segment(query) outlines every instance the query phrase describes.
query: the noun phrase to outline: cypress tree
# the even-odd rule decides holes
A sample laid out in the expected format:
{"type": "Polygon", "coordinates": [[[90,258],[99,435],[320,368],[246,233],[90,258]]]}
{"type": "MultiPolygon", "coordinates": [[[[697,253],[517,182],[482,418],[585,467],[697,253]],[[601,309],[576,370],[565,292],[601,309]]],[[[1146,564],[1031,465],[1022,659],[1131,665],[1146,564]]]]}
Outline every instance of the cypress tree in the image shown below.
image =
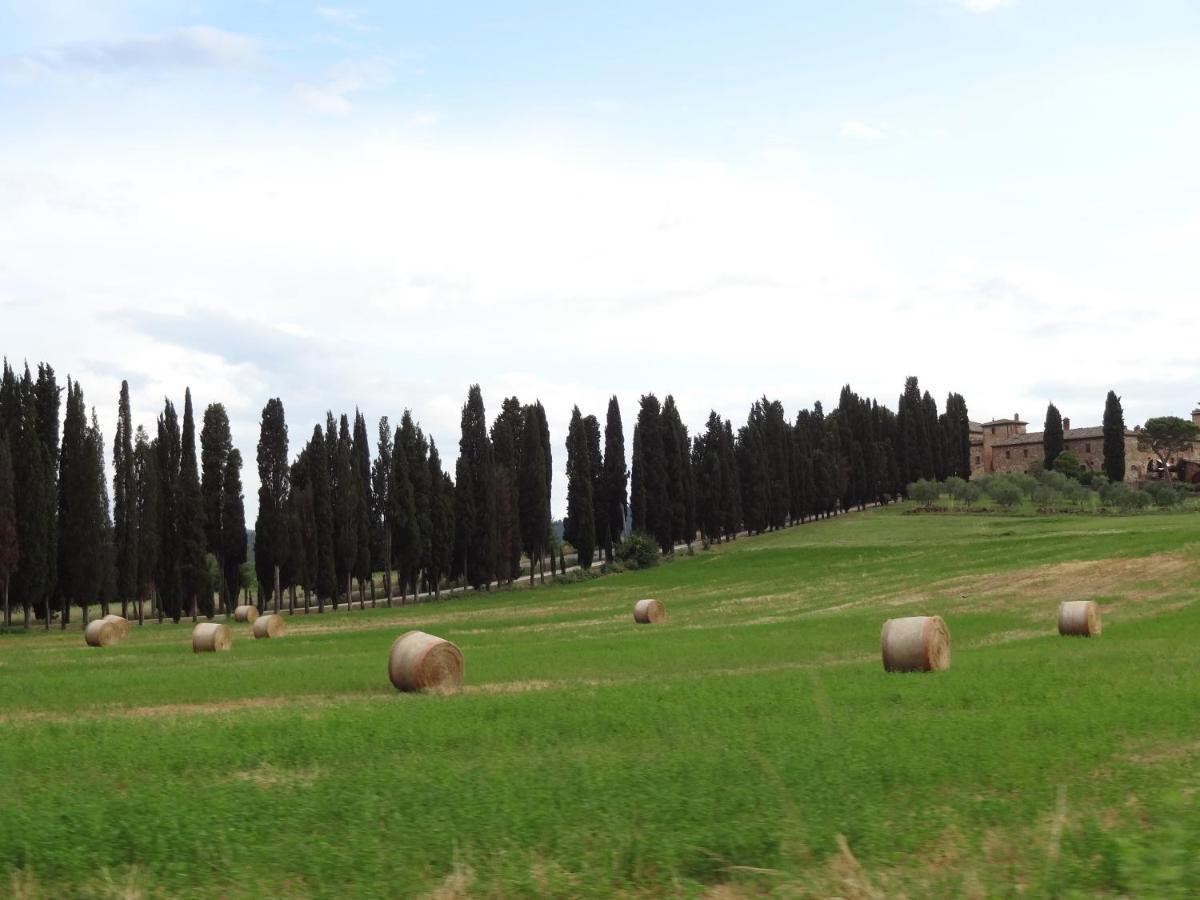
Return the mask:
{"type": "Polygon", "coordinates": [[[317,553],[316,591],[318,598],[318,612],[324,612],[324,599],[331,598],[336,603],[338,585],[335,567],[334,544],[334,524],[328,454],[325,436],[319,425],[315,425],[307,450],[309,468],[308,483],[312,489],[317,553]]]}
{"type": "Polygon", "coordinates": [[[3,595],[4,608],[3,623],[6,627],[11,626],[11,611],[9,595],[9,584],[18,562],[20,549],[18,537],[13,464],[5,429],[0,426],[0,591],[3,595]]]}
{"type": "Polygon", "coordinates": [[[411,573],[419,564],[421,537],[418,523],[412,474],[409,468],[416,452],[408,446],[415,441],[415,429],[411,429],[411,419],[406,411],[401,427],[397,428],[394,441],[392,486],[391,527],[394,556],[401,589],[402,602],[406,599],[411,573]],[[406,418],[410,426],[407,430],[403,423],[406,418]]]}
{"type": "Polygon", "coordinates": [[[356,513],[356,542],[357,550],[352,573],[359,584],[360,606],[365,608],[364,586],[372,577],[372,530],[371,523],[373,506],[371,460],[365,417],[356,409],[352,441],[359,497],[356,513]]]}
{"type": "Polygon", "coordinates": [[[468,536],[467,579],[475,589],[488,586],[495,576],[497,535],[493,453],[487,434],[486,415],[480,389],[477,384],[472,385],[462,411],[460,449],[460,457],[466,460],[470,476],[471,489],[474,493],[474,520],[468,536]]]}
{"type": "Polygon", "coordinates": [[[179,498],[178,509],[181,556],[180,561],[181,578],[193,621],[195,621],[198,607],[206,615],[212,615],[212,588],[206,557],[206,532],[204,503],[201,488],[196,448],[196,430],[190,388],[185,388],[185,394],[179,477],[179,498]]]}
{"type": "Polygon", "coordinates": [[[493,422],[490,434],[494,458],[495,499],[497,523],[497,580],[511,584],[519,576],[522,539],[520,512],[517,440],[522,430],[520,408],[516,397],[504,401],[502,411],[493,422]]]}
{"type": "Polygon", "coordinates": [[[117,595],[116,551],[113,521],[111,515],[106,473],[106,458],[102,434],[94,406],[91,411],[91,424],[88,432],[89,444],[95,456],[94,468],[98,501],[100,540],[98,592],[97,598],[102,605],[102,615],[108,615],[110,603],[114,601],[117,595]]]}
{"type": "Polygon", "coordinates": [[[1124,481],[1126,465],[1125,438],[1125,425],[1121,400],[1111,389],[1107,394],[1103,419],[1103,471],[1112,482],[1124,481]]]}
{"type": "Polygon", "coordinates": [[[579,566],[586,571],[590,569],[595,547],[595,516],[593,502],[591,464],[587,434],[579,408],[575,405],[569,425],[567,443],[567,515],[564,525],[564,536],[576,549],[579,566]]]}
{"type": "Polygon", "coordinates": [[[729,419],[723,421],[723,434],[721,442],[721,459],[723,494],[722,507],[723,529],[727,540],[734,540],[744,520],[741,496],[740,473],[736,457],[734,433],[729,419]]]}
{"type": "Polygon", "coordinates": [[[928,461],[925,470],[925,477],[928,479],[945,480],[945,457],[944,444],[940,437],[942,432],[939,426],[939,415],[936,402],[929,392],[925,391],[922,397],[922,408],[925,442],[925,453],[928,461]]]}
{"type": "Polygon", "coordinates": [[[231,614],[236,605],[240,588],[240,568],[247,561],[248,552],[241,470],[243,465],[241,454],[236,448],[231,448],[225,459],[225,470],[222,478],[221,543],[219,558],[221,562],[225,601],[227,614],[231,614]]]}
{"type": "Polygon", "coordinates": [[[123,379],[119,396],[117,429],[113,445],[113,462],[114,472],[113,489],[117,592],[121,601],[121,616],[128,619],[128,602],[138,599],[138,519],[136,511],[137,494],[133,440],[134,435],[131,417],[128,382],[123,379]]]}
{"type": "Polygon", "coordinates": [[[621,414],[618,399],[614,394],[608,402],[604,435],[603,478],[602,501],[604,505],[603,521],[603,530],[597,537],[608,562],[612,562],[614,545],[620,542],[625,530],[628,501],[628,472],[621,414]]]}
{"type": "MultiPolygon", "coordinates": [[[[546,480],[545,450],[541,435],[544,412],[539,404],[524,407],[519,458],[520,470],[518,474],[518,510],[520,518],[522,547],[530,562],[530,583],[533,583],[535,565],[544,562],[550,525],[546,499],[548,495],[546,480]]],[[[463,489],[461,483],[456,488],[456,494],[463,489]]],[[[544,564],[541,578],[544,582],[544,564]]]]}
{"type": "Polygon", "coordinates": [[[407,410],[402,421],[402,430],[405,434],[403,445],[408,457],[408,470],[413,496],[413,556],[410,568],[409,581],[416,601],[419,592],[420,573],[428,567],[431,551],[431,490],[428,467],[428,442],[422,430],[413,420],[407,410]]]}
{"type": "MultiPolygon", "coordinates": [[[[260,436],[257,446],[257,462],[260,484],[258,493],[259,507],[255,530],[255,566],[263,597],[274,599],[276,612],[280,610],[281,569],[289,548],[287,533],[286,504],[290,486],[290,474],[288,460],[288,435],[284,407],[280,398],[271,398],[263,408],[260,426],[260,436]]],[[[261,605],[266,609],[265,599],[261,605]]]]}
{"type": "Polygon", "coordinates": [[[181,555],[179,529],[178,504],[181,441],[177,413],[170,400],[166,399],[158,421],[157,452],[156,466],[159,498],[159,533],[158,572],[156,579],[160,610],[178,623],[182,611],[183,587],[181,575],[181,555]]]}
{"type": "Polygon", "coordinates": [[[226,585],[224,555],[226,543],[223,533],[225,480],[232,443],[228,416],[223,404],[213,403],[206,406],[200,435],[201,457],[201,486],[202,506],[204,511],[205,549],[213,554],[222,573],[219,589],[222,602],[226,612],[231,612],[233,607],[226,595],[226,585]]]}
{"type": "MultiPolygon", "coordinates": [[[[58,494],[59,479],[58,464],[60,453],[60,391],[53,368],[48,363],[38,363],[36,381],[31,384],[37,431],[42,448],[46,475],[44,515],[47,519],[46,532],[47,541],[45,583],[47,609],[50,596],[56,589],[58,577],[59,541],[57,522],[58,494]]],[[[30,373],[26,366],[25,381],[29,383],[30,373]]]]}
{"type": "Polygon", "coordinates": [[[472,549],[472,539],[476,526],[475,490],[471,480],[471,468],[465,457],[460,454],[456,464],[456,472],[454,494],[454,574],[462,579],[465,587],[468,576],[468,571],[472,549]]]}
{"type": "Polygon", "coordinates": [[[391,574],[392,564],[392,542],[390,520],[392,497],[393,438],[388,417],[384,416],[379,419],[378,430],[377,452],[372,471],[372,558],[384,565],[384,585],[387,604],[391,606],[392,590],[391,574]]]}
{"type": "Polygon", "coordinates": [[[64,630],[69,621],[69,606],[72,601],[81,607],[85,626],[88,619],[88,605],[98,597],[103,573],[100,499],[97,488],[101,476],[97,469],[95,438],[89,432],[81,385],[68,379],[66,412],[63,427],[59,464],[60,482],[58,515],[59,547],[62,555],[58,567],[60,596],[62,600],[61,624],[64,630]]]}
{"type": "Polygon", "coordinates": [[[1064,437],[1062,419],[1060,412],[1054,404],[1050,403],[1047,409],[1043,434],[1044,465],[1045,469],[1051,469],[1054,462],[1064,449],[1064,437]]]}
{"type": "Polygon", "coordinates": [[[427,577],[436,599],[440,597],[440,579],[449,572],[452,561],[454,539],[453,518],[453,490],[448,478],[443,472],[440,457],[435,443],[431,437],[428,461],[430,492],[430,551],[427,577]]]}
{"type": "Polygon", "coordinates": [[[156,576],[159,569],[159,555],[161,546],[159,499],[159,483],[157,465],[157,448],[150,442],[144,429],[138,425],[134,450],[134,463],[136,487],[137,549],[137,579],[136,602],[139,625],[144,622],[144,602],[147,598],[154,599],[156,592],[156,576]]]}
{"type": "Polygon", "coordinates": [[[690,452],[690,440],[678,412],[673,396],[668,395],[664,403],[661,419],[661,426],[667,490],[670,507],[669,531],[664,530],[664,536],[669,535],[670,550],[665,552],[673,552],[676,542],[683,541],[690,546],[694,536],[694,493],[691,482],[690,452]]]}
{"type": "Polygon", "coordinates": [[[716,411],[710,411],[704,434],[696,436],[693,446],[693,467],[696,489],[697,520],[702,537],[706,542],[716,542],[720,540],[723,528],[722,504],[725,493],[724,475],[721,457],[721,444],[723,440],[723,424],[716,411]]]}
{"type": "Polygon", "coordinates": [[[641,397],[638,417],[635,429],[635,451],[633,463],[633,516],[635,529],[640,528],[657,540],[663,553],[669,553],[673,547],[673,515],[670,490],[667,481],[667,464],[664,454],[665,446],[663,434],[662,409],[656,396],[649,394],[641,397]]]}
{"type": "Polygon", "coordinates": [[[352,609],[353,601],[351,580],[357,557],[358,514],[361,492],[357,479],[349,422],[346,415],[342,413],[336,449],[335,480],[333,484],[333,503],[335,564],[339,587],[345,586],[347,607],[352,609]]]}
{"type": "MultiPolygon", "coordinates": [[[[33,386],[26,369],[26,376],[17,390],[18,398],[14,412],[14,424],[10,424],[10,439],[15,451],[12,455],[14,476],[16,517],[19,540],[18,562],[9,587],[13,602],[23,606],[26,628],[32,611],[43,615],[45,627],[49,628],[50,616],[51,574],[57,567],[51,565],[51,553],[56,544],[50,535],[57,530],[56,510],[57,504],[54,488],[54,468],[38,431],[38,409],[34,401],[33,386]]],[[[6,376],[12,375],[11,370],[6,370],[6,376]]]]}

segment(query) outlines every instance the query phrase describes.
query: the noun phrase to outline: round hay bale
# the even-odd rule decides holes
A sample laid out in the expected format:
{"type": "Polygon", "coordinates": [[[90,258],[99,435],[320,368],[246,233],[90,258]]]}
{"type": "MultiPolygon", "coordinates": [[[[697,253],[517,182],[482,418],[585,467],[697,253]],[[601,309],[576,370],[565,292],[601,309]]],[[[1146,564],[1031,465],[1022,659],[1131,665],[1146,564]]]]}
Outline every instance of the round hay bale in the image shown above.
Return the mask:
{"type": "Polygon", "coordinates": [[[113,623],[102,618],[90,622],[85,631],[85,638],[87,645],[95,647],[105,647],[112,646],[118,643],[121,636],[119,630],[113,623]]]}
{"type": "Polygon", "coordinates": [[[635,604],[634,613],[634,620],[640,624],[652,624],[664,622],[666,618],[665,608],[661,601],[654,599],[642,599],[635,604]]]}
{"type": "Polygon", "coordinates": [[[281,637],[284,633],[286,628],[283,617],[277,614],[267,614],[257,618],[253,624],[253,634],[256,639],[281,637]]]}
{"type": "Polygon", "coordinates": [[[234,621],[241,623],[254,623],[259,616],[259,612],[255,606],[251,605],[241,605],[235,608],[234,615],[234,621]]]}
{"type": "Polygon", "coordinates": [[[464,673],[464,660],[460,649],[453,643],[420,631],[410,631],[398,637],[393,643],[388,658],[388,677],[399,691],[452,690],[461,685],[464,673]]]}
{"type": "Polygon", "coordinates": [[[884,669],[889,672],[935,671],[948,669],[950,665],[950,634],[941,616],[918,616],[886,620],[881,635],[881,647],[884,669]]]}
{"type": "Polygon", "coordinates": [[[127,619],[115,614],[105,615],[102,620],[111,622],[117,630],[120,638],[127,637],[131,630],[131,624],[127,619]]]}
{"type": "Polygon", "coordinates": [[[230,650],[232,645],[232,633],[228,626],[222,623],[214,622],[205,622],[196,625],[193,631],[192,644],[193,652],[213,652],[230,650]]]}
{"type": "Polygon", "coordinates": [[[1058,630],[1060,635],[1069,636],[1099,636],[1102,630],[1102,626],[1099,608],[1094,601],[1065,601],[1060,604],[1058,612],[1058,630]]]}

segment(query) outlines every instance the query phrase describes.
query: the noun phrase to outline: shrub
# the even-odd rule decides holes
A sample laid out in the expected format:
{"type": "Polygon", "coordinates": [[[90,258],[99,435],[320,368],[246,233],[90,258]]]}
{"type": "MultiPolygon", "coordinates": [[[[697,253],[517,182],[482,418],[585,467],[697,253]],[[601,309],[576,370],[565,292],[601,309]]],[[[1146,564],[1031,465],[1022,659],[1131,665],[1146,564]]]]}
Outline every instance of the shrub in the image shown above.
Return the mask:
{"type": "Polygon", "coordinates": [[[1053,471],[1057,473],[1073,479],[1078,479],[1082,473],[1082,469],[1077,455],[1070,451],[1064,451],[1055,458],[1053,465],[1053,471]]]}
{"type": "Polygon", "coordinates": [[[941,496],[941,486],[935,481],[929,481],[924,478],[908,485],[908,497],[919,503],[922,508],[931,509],[941,496]]]}
{"type": "Polygon", "coordinates": [[[971,482],[967,482],[964,487],[962,496],[962,500],[968,507],[979,500],[982,490],[978,484],[971,482]]]}
{"type": "Polygon", "coordinates": [[[1040,478],[1047,474],[1045,469],[1040,466],[1036,470],[1037,476],[1031,475],[1027,473],[1015,473],[1009,476],[1011,483],[1015,485],[1025,496],[1032,497],[1034,491],[1040,482],[1040,478]]]}
{"type": "Polygon", "coordinates": [[[1048,484],[1040,484],[1034,489],[1032,497],[1033,501],[1039,508],[1046,509],[1050,509],[1056,507],[1062,498],[1060,491],[1048,484]]]}
{"type": "Polygon", "coordinates": [[[659,564],[661,558],[657,542],[650,536],[642,532],[634,532],[616,548],[615,557],[627,569],[640,569],[653,567],[659,564]]]}
{"type": "Polygon", "coordinates": [[[988,484],[988,495],[1004,509],[1011,509],[1020,504],[1023,496],[1023,491],[1012,479],[1004,478],[995,478],[988,484]]]}

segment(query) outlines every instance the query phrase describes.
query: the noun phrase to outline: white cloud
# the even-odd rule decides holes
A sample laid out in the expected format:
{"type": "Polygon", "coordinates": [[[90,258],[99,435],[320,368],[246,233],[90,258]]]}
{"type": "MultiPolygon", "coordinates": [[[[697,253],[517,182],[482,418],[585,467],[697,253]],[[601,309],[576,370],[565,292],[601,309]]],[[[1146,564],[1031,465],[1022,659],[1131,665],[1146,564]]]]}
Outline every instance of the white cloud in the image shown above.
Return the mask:
{"type": "Polygon", "coordinates": [[[339,7],[325,5],[316,7],[317,14],[336,25],[353,31],[364,32],[372,30],[369,26],[362,22],[357,13],[351,10],[339,7]]]}
{"type": "Polygon", "coordinates": [[[986,13],[994,11],[1003,7],[1011,5],[1014,0],[950,0],[948,1],[968,11],[975,13],[986,13]]]}
{"type": "Polygon", "coordinates": [[[341,116],[351,112],[353,105],[350,98],[354,94],[380,88],[391,81],[392,73],[390,67],[381,62],[347,62],[333,69],[321,84],[297,84],[293,90],[294,95],[309,109],[320,114],[341,116]]]}
{"type": "Polygon", "coordinates": [[[884,132],[878,128],[857,120],[847,120],[842,123],[840,129],[840,134],[845,137],[868,140],[878,140],[884,138],[884,132]]]}
{"type": "Polygon", "coordinates": [[[217,68],[248,68],[260,63],[260,47],[254,38],[203,25],[194,25],[154,35],[138,36],[109,41],[82,42],[47,48],[22,55],[0,59],[0,72],[24,75],[81,72],[119,73],[124,71],[217,68]]]}

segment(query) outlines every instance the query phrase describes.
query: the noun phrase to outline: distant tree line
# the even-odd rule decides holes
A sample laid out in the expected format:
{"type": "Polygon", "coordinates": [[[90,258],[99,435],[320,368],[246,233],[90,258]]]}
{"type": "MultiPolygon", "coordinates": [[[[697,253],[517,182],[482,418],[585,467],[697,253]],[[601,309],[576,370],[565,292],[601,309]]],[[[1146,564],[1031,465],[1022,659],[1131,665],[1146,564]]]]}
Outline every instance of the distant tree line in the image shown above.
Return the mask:
{"type": "Polygon", "coordinates": [[[205,412],[198,459],[196,426],[190,390],[185,391],[182,425],[173,403],[167,398],[152,439],[142,427],[132,428],[128,383],[122,381],[112,459],[112,491],[110,495],[104,442],[94,409],[87,409],[81,384],[68,378],[60,433],[60,405],[64,398],[51,365],[38,364],[36,379],[27,365],[20,378],[5,359],[0,384],[0,588],[4,596],[4,623],[10,625],[14,608],[23,610],[26,628],[35,616],[47,626],[56,611],[65,629],[74,606],[80,608],[85,625],[92,605],[99,604],[104,615],[118,602],[123,616],[143,617],[147,600],[160,618],[215,613],[214,593],[226,609],[241,587],[239,571],[247,552],[240,470],[242,457],[232,446],[227,414],[221,404],[211,404],[205,412]]]}
{"type": "MultiPolygon", "coordinates": [[[[458,459],[450,476],[435,443],[405,409],[395,429],[386,415],[378,421],[373,449],[363,413],[327,415],[293,456],[283,401],[273,397],[262,410],[256,456],[260,487],[253,567],[261,606],[294,611],[376,600],[375,573],[380,571],[387,604],[458,583],[478,589],[513,583],[527,570],[531,582],[566,565],[550,519],[554,458],[543,404],[507,397],[489,424],[480,387],[473,385],[462,408],[458,459]]],[[[122,382],[112,457],[111,504],[103,439],[93,410],[89,417],[80,384],[68,380],[59,439],[60,390],[50,365],[18,377],[5,361],[0,394],[0,581],[8,623],[10,605],[47,622],[56,610],[65,628],[72,607],[119,605],[141,619],[146,604],[160,619],[230,612],[238,601],[247,549],[240,452],[234,448],[227,413],[219,402],[206,406],[198,437],[191,394],[185,389],[182,420],[167,398],[153,437],[131,421],[128,385],[122,382]]],[[[567,512],[562,531],[584,569],[600,557],[609,563],[632,527],[670,554],[677,544],[720,541],[898,498],[915,480],[970,476],[969,422],[963,397],[951,393],[942,412],[913,376],[907,380],[896,412],[843,387],[837,408],[826,414],[819,402],[789,418],[780,402],[764,397],[752,403],[745,424],[737,428],[712,411],[701,434],[689,436],[673,397],[642,396],[632,437],[632,460],[628,462],[621,410],[615,395],[608,402],[604,423],[574,407],[566,437],[567,512]]]]}

